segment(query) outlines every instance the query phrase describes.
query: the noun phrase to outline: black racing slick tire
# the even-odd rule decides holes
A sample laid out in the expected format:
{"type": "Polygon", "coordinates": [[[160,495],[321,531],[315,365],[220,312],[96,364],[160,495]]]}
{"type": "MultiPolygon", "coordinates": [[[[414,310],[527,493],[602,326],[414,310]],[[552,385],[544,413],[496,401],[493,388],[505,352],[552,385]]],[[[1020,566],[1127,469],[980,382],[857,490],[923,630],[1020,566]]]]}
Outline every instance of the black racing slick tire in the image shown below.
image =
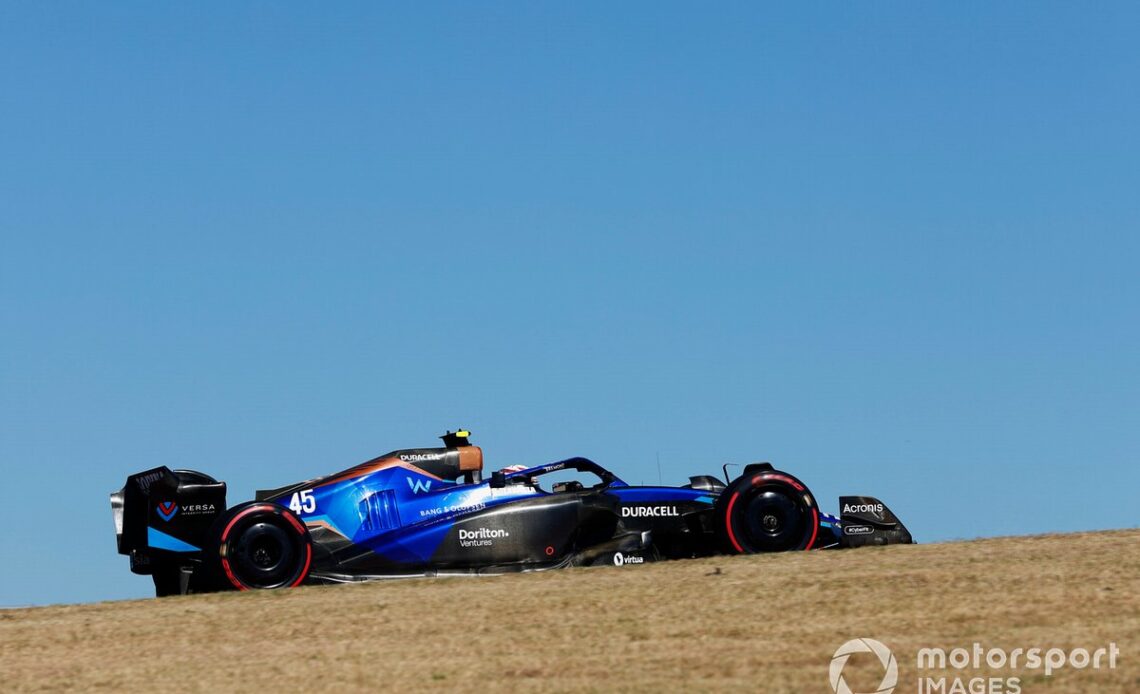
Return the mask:
{"type": "Polygon", "coordinates": [[[217,520],[211,534],[216,555],[213,562],[216,581],[221,587],[241,590],[282,588],[298,586],[307,578],[311,567],[313,554],[311,537],[305,525],[289,509],[267,502],[249,502],[230,509],[217,520]]]}
{"type": "Polygon", "coordinates": [[[729,554],[746,554],[806,550],[813,548],[818,536],[819,514],[814,497],[804,484],[790,474],[775,470],[768,470],[745,475],[732,482],[720,496],[715,507],[716,529],[722,549],[729,554]]]}

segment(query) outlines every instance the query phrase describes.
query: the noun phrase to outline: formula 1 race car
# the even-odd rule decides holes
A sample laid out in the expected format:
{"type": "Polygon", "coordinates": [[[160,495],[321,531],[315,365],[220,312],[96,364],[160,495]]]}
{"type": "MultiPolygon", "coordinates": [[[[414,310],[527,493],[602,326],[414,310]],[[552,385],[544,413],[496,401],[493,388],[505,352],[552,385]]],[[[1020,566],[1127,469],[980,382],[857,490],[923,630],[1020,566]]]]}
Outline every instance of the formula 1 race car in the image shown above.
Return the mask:
{"type": "Polygon", "coordinates": [[[683,487],[631,486],[591,460],[577,457],[534,467],[511,467],[483,476],[483,451],[468,442],[468,431],[444,434],[444,447],[397,450],[338,473],[255,494],[255,500],[226,509],[226,484],[200,472],[159,467],[130,476],[122,489],[111,496],[119,552],[130,557],[131,571],[152,576],[158,596],[230,589],[261,589],[406,576],[494,573],[592,565],[628,566],[661,559],[911,543],[911,534],[882,502],[866,496],[840,497],[840,518],[821,512],[813,495],[800,480],[765,463],[748,465],[734,481],[696,475],[683,487]]]}

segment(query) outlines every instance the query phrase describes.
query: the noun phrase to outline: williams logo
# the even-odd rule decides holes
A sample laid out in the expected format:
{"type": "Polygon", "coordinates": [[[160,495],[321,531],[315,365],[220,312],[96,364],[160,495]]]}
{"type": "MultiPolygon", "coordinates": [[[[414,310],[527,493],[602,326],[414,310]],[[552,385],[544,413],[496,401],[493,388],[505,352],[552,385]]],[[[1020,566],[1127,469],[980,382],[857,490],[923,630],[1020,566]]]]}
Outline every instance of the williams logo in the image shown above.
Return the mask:
{"type": "Polygon", "coordinates": [[[414,479],[409,476],[406,480],[411,491],[415,494],[425,493],[430,491],[432,482],[429,480],[414,479]]]}
{"type": "Polygon", "coordinates": [[[160,502],[156,510],[161,518],[165,521],[170,521],[178,511],[178,507],[176,503],[172,501],[168,502],[160,502]]]}

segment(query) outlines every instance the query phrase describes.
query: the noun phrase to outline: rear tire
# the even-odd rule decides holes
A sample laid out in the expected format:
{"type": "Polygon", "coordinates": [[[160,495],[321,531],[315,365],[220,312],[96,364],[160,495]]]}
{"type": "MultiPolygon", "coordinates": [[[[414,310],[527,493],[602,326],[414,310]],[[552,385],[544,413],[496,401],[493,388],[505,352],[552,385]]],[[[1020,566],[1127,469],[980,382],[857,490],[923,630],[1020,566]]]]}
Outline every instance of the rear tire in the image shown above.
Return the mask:
{"type": "Polygon", "coordinates": [[[216,576],[222,587],[240,590],[285,588],[300,585],[308,576],[312,560],[312,542],[307,528],[291,511],[275,504],[264,502],[250,502],[230,509],[216,521],[212,535],[216,552],[213,562],[216,576]]]}
{"type": "Polygon", "coordinates": [[[819,515],[813,496],[803,483],[789,474],[774,469],[743,476],[734,481],[719,497],[714,512],[717,519],[717,532],[723,551],[733,554],[806,550],[811,549],[818,535],[819,515]]]}

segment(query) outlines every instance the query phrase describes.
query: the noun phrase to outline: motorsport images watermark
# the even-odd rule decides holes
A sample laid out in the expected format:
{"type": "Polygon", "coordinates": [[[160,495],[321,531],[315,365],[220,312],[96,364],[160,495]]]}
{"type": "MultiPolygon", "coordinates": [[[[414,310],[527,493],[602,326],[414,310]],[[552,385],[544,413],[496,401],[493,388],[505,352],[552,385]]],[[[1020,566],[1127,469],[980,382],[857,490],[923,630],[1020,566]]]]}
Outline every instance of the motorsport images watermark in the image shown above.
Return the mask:
{"type": "Polygon", "coordinates": [[[945,673],[949,671],[1011,670],[1015,672],[1043,673],[1048,678],[1060,669],[1115,669],[1120,651],[1115,641],[1097,649],[1076,648],[1071,649],[1031,647],[1007,649],[995,647],[988,648],[976,642],[969,647],[957,647],[948,649],[923,647],[918,650],[914,661],[918,675],[915,689],[898,685],[898,664],[890,648],[875,639],[861,638],[848,641],[838,648],[832,658],[829,670],[830,685],[835,694],[890,694],[894,691],[915,691],[919,694],[1021,694],[1020,675],[963,677],[945,673]],[[854,692],[843,677],[843,671],[851,656],[860,653],[869,653],[877,657],[883,669],[883,677],[876,689],[864,692],[854,692]]]}

